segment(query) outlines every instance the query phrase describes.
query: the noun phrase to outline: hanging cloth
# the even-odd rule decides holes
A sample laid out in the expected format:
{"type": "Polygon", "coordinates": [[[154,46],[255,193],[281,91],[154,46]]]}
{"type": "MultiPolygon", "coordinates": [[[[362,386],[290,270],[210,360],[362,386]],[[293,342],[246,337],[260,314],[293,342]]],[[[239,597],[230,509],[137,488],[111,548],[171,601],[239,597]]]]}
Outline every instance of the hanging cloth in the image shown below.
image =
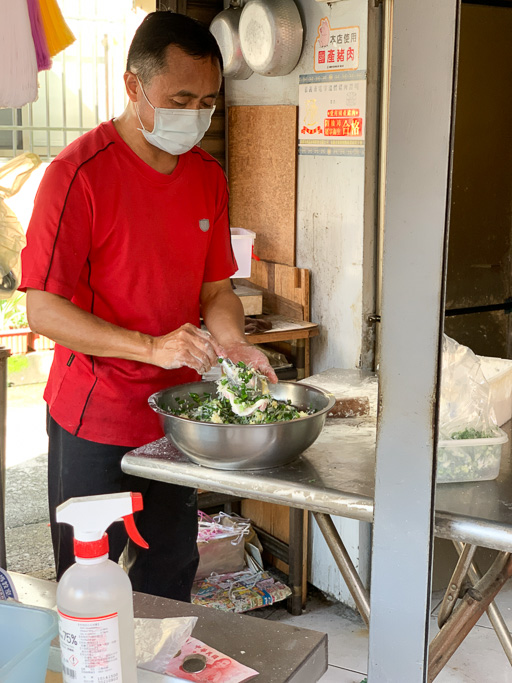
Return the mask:
{"type": "Polygon", "coordinates": [[[36,52],[32,35],[28,8],[26,0],[0,0],[0,65],[0,107],[17,108],[36,100],[38,92],[36,52]]]}
{"type": "Polygon", "coordinates": [[[56,0],[38,0],[40,7],[43,24],[50,56],[53,57],[60,52],[73,43],[76,39],[66,23],[58,5],[56,0]]]}
{"type": "Polygon", "coordinates": [[[28,8],[31,26],[31,30],[36,52],[37,63],[38,71],[48,70],[51,69],[52,63],[49,52],[48,45],[43,25],[39,0],[28,0],[28,8]]]}

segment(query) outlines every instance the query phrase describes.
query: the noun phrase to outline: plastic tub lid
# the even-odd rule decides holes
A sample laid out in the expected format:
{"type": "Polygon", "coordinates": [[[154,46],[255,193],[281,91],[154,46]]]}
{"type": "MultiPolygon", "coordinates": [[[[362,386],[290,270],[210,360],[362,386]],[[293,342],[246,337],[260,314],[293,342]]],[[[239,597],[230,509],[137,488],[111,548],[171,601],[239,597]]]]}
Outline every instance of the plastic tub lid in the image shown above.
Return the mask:
{"type": "Polygon", "coordinates": [[[230,229],[231,235],[233,238],[248,237],[252,237],[253,239],[256,237],[256,233],[249,229],[242,228],[236,227],[231,227],[230,229]]]}

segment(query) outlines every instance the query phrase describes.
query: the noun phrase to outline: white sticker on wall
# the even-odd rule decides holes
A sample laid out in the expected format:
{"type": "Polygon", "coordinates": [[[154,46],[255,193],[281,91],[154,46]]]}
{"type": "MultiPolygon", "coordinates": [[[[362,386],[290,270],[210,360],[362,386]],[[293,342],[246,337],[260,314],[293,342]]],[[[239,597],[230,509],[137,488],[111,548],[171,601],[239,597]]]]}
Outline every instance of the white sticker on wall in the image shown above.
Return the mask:
{"type": "Polygon", "coordinates": [[[362,156],[364,152],[364,145],[366,110],[366,73],[362,72],[302,75],[299,79],[299,154],[345,155],[362,156]]]}
{"type": "Polygon", "coordinates": [[[323,17],[320,22],[314,48],[314,72],[321,73],[336,71],[358,70],[359,62],[360,28],[356,26],[337,28],[331,28],[328,17],[323,17]]]}

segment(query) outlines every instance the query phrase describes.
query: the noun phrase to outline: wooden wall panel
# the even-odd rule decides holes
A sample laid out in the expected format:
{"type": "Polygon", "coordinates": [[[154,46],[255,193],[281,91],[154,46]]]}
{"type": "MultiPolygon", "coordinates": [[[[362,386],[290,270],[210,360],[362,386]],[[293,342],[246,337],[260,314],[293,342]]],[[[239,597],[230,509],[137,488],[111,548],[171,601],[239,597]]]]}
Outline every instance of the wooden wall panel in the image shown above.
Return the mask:
{"type": "MultiPolygon", "coordinates": [[[[289,543],[289,508],[279,505],[246,499],[242,501],[242,516],[251,520],[254,526],[259,527],[276,538],[286,543],[289,543]]],[[[288,572],[288,565],[274,557],[274,564],[282,571],[287,574],[288,572]]]]}
{"type": "Polygon", "coordinates": [[[253,251],[262,259],[291,266],[295,266],[296,180],[297,154],[297,107],[289,105],[272,105],[268,106],[232,106],[228,108],[228,177],[230,188],[230,218],[232,226],[253,230],[257,235],[253,251]]]}
{"type": "Polygon", "coordinates": [[[259,288],[264,289],[264,304],[265,312],[278,314],[287,316],[295,320],[309,320],[310,312],[310,282],[308,270],[269,262],[261,260],[257,261],[253,260],[251,275],[249,282],[259,288]]]}

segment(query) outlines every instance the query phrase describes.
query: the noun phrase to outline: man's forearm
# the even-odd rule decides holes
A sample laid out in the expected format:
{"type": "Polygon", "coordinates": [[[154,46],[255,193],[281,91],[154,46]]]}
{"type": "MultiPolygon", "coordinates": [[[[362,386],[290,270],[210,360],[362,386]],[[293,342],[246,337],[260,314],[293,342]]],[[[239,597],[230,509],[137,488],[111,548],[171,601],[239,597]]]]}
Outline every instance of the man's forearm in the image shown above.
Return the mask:
{"type": "Polygon", "coordinates": [[[66,299],[48,292],[30,289],[27,293],[27,313],[29,324],[32,330],[49,338],[73,351],[101,357],[113,357],[144,362],[151,362],[153,338],[139,332],[125,329],[107,322],[90,313],[84,311],[66,299]]]}
{"type": "Polygon", "coordinates": [[[244,323],[244,313],[242,303],[230,287],[221,289],[210,296],[205,297],[202,303],[202,315],[205,323],[209,331],[221,346],[227,347],[236,342],[245,342],[244,323]]]}

